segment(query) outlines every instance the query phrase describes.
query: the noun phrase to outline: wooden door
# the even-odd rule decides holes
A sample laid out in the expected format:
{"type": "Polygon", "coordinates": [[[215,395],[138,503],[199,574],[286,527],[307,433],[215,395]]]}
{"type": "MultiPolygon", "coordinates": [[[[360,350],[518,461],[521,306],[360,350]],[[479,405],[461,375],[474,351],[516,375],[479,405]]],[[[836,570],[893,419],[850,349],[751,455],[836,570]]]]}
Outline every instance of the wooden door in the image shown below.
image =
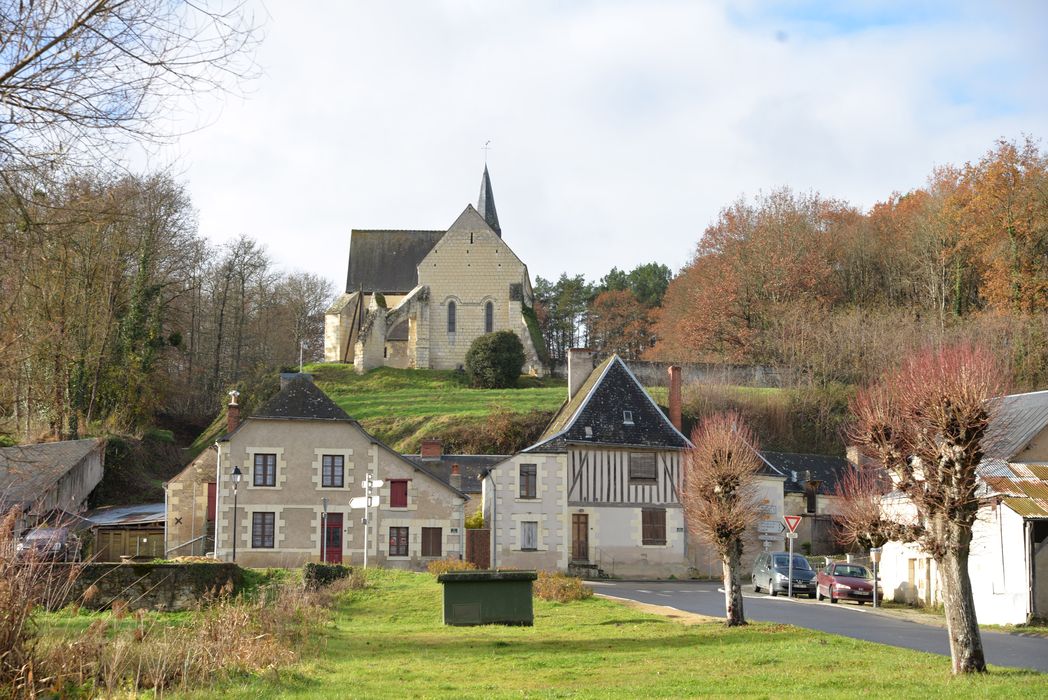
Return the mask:
{"type": "Polygon", "coordinates": [[[343,561],[342,542],[343,513],[328,513],[326,519],[324,530],[324,544],[323,553],[324,561],[328,563],[339,564],[343,561]]]}
{"type": "Polygon", "coordinates": [[[589,561],[588,532],[588,514],[572,514],[572,561],[585,562],[589,561]]]}

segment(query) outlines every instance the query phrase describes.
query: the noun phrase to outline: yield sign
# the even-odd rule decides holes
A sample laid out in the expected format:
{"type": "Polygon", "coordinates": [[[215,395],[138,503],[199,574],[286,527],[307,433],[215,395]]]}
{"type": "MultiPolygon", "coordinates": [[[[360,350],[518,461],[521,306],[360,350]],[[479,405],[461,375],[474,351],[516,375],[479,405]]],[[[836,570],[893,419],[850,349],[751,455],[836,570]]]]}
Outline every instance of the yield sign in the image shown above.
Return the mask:
{"type": "Polygon", "coordinates": [[[787,528],[791,533],[795,532],[802,518],[798,515],[785,515],[783,518],[787,528]]]}

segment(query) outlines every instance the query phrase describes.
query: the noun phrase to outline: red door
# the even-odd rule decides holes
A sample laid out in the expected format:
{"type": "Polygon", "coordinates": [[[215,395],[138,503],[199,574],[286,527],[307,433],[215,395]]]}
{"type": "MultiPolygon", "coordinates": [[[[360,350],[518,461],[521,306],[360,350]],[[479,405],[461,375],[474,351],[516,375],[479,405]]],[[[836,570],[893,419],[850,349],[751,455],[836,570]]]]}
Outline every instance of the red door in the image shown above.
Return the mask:
{"type": "Polygon", "coordinates": [[[328,513],[324,527],[324,533],[323,558],[326,563],[340,564],[343,560],[342,545],[342,536],[343,514],[339,513],[328,513]]]}

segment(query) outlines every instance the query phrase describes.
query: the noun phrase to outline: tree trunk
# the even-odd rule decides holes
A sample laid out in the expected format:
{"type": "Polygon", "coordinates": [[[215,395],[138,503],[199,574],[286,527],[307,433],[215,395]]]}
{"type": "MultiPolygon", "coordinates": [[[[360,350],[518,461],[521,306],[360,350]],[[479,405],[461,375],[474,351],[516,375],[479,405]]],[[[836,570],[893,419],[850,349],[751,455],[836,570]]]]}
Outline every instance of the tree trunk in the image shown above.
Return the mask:
{"type": "Polygon", "coordinates": [[[953,674],[986,672],[986,666],[980,632],[976,616],[973,594],[968,569],[968,547],[961,547],[959,552],[949,552],[937,562],[942,578],[942,588],[952,661],[953,674]]]}
{"type": "Polygon", "coordinates": [[[725,622],[726,626],[737,626],[746,624],[744,615],[742,589],[739,577],[739,573],[742,551],[742,541],[737,539],[729,547],[728,552],[722,556],[723,587],[725,596],[726,616],[725,622]]]}

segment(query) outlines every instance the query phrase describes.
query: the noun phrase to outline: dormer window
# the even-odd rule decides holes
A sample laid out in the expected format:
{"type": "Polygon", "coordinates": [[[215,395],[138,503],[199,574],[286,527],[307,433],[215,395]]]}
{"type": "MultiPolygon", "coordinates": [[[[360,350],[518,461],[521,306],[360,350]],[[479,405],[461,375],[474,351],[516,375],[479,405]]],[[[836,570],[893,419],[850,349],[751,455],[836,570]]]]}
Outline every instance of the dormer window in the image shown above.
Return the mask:
{"type": "Polygon", "coordinates": [[[592,439],[593,435],[593,431],[591,426],[585,426],[584,430],[585,436],[588,439],[592,439]]]}
{"type": "Polygon", "coordinates": [[[623,413],[623,425],[632,425],[634,424],[632,411],[626,410],[623,413]]]}

